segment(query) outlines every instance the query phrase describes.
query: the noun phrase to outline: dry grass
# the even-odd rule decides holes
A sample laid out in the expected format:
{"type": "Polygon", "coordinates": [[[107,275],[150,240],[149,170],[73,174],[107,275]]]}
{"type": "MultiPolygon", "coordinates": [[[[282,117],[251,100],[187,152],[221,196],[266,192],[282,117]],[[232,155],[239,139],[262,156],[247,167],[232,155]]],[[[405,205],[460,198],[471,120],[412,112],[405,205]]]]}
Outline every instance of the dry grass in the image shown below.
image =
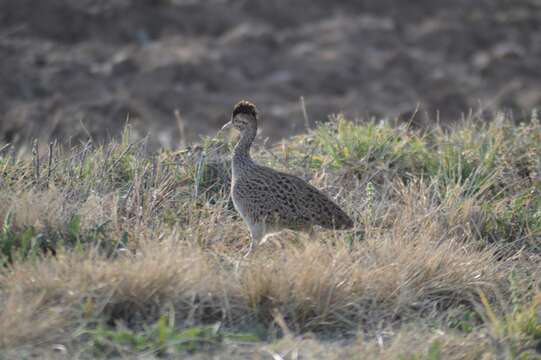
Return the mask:
{"type": "Polygon", "coordinates": [[[1,286],[7,297],[0,318],[0,341],[6,347],[46,340],[62,341],[66,331],[73,331],[85,320],[97,319],[120,320],[131,326],[154,322],[165,309],[173,307],[177,324],[193,324],[221,321],[240,327],[259,322],[269,325],[273,323],[276,310],[282,315],[293,333],[309,332],[342,331],[351,335],[360,328],[369,333],[382,326],[429,315],[437,309],[445,309],[463,302],[475,302],[479,288],[490,294],[505,282],[509,264],[497,262],[490,251],[478,251],[451,241],[438,245],[435,239],[419,234],[411,239],[395,241],[391,238],[374,239],[351,247],[333,245],[307,239],[294,246],[289,246],[283,254],[271,249],[264,249],[237,268],[222,257],[238,258],[238,253],[216,254],[211,248],[204,252],[183,239],[169,238],[165,240],[141,242],[136,255],[121,256],[114,260],[100,256],[63,254],[54,259],[40,260],[33,264],[16,264],[2,279],[1,286]]]}
{"type": "MultiPolygon", "coordinates": [[[[40,350],[55,358],[53,347],[74,357],[133,356],[142,350],[110,341],[95,348],[101,327],[130,330],[137,334],[152,334],[149,327],[166,317],[174,338],[183,329],[219,323],[224,330],[256,333],[261,342],[247,346],[221,342],[223,351],[233,357],[294,357],[295,352],[309,358],[335,358],[364,354],[363,358],[392,358],[421,359],[498,357],[503,348],[506,355],[528,354],[541,336],[541,308],[536,305],[539,265],[537,214],[527,206],[537,203],[537,193],[514,206],[529,180],[508,167],[509,156],[497,156],[488,169],[483,163],[466,178],[456,177],[455,170],[433,165],[438,158],[455,159],[434,151],[434,158],[427,158],[413,133],[408,133],[410,143],[394,148],[393,132],[366,137],[380,139],[355,159],[353,141],[364,142],[363,126],[357,125],[346,132],[358,131],[357,137],[342,139],[339,132],[335,138],[350,147],[347,154],[334,143],[328,152],[329,129],[293,140],[280,154],[258,153],[260,159],[278,167],[290,167],[312,174],[313,182],[328,189],[358,221],[355,230],[348,232],[319,232],[314,238],[287,232],[276,237],[286,246],[284,250],[270,242],[260,247],[249,259],[241,258],[249,237],[244,225],[227,206],[227,197],[211,181],[222,181],[216,167],[206,167],[196,153],[184,152],[146,156],[143,142],[132,141],[127,132],[122,143],[87,150],[59,151],[47,186],[31,175],[36,172],[24,157],[14,163],[9,157],[0,162],[5,187],[0,192],[0,214],[5,220],[0,244],[11,243],[13,255],[0,273],[0,346],[11,354],[28,355],[40,350]],[[45,241],[56,253],[35,251],[45,241]],[[407,166],[395,167],[396,156],[401,156],[407,166]],[[201,191],[194,196],[195,183],[201,191]]],[[[146,354],[171,355],[176,352],[161,340],[143,347],[146,354]]],[[[209,154],[227,145],[211,139],[204,143],[209,154]]],[[[461,135],[475,164],[474,145],[469,136],[461,135]]],[[[443,141],[448,135],[433,133],[443,141]]],[[[459,160],[450,165],[463,167],[459,160]]]]}

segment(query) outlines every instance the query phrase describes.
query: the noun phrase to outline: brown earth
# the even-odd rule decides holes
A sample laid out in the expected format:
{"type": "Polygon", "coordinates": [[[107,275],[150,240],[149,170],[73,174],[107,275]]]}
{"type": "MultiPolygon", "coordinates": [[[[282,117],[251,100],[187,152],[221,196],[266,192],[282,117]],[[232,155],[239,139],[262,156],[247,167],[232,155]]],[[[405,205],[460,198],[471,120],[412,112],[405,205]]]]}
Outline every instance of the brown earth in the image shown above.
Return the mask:
{"type": "Polygon", "coordinates": [[[541,2],[536,0],[420,0],[411,2],[384,0],[342,1],[310,0],[199,0],[0,0],[0,140],[7,142],[27,141],[31,137],[54,137],[66,142],[86,138],[89,132],[96,141],[117,135],[128,117],[140,134],[150,132],[153,145],[177,146],[181,133],[187,141],[214,131],[226,121],[232,105],[242,97],[256,101],[263,114],[263,135],[276,139],[302,130],[304,124],[299,98],[304,95],[310,122],[323,121],[331,113],[341,112],[357,117],[409,115],[419,103],[423,105],[419,121],[439,119],[443,122],[458,119],[470,109],[489,112],[498,109],[513,109],[517,119],[541,103],[541,2]],[[175,119],[174,110],[179,109],[180,118],[175,119]]]}

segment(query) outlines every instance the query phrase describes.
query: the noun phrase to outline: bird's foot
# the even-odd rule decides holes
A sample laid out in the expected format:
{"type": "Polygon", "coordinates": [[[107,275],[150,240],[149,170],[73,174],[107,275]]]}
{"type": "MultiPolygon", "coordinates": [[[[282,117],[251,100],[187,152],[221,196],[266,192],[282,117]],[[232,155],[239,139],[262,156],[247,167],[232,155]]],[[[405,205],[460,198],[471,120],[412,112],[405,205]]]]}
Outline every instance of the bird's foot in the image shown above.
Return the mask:
{"type": "Polygon", "coordinates": [[[254,242],[255,241],[251,240],[248,251],[247,252],[243,257],[243,258],[247,258],[252,252],[254,247],[254,242]]]}

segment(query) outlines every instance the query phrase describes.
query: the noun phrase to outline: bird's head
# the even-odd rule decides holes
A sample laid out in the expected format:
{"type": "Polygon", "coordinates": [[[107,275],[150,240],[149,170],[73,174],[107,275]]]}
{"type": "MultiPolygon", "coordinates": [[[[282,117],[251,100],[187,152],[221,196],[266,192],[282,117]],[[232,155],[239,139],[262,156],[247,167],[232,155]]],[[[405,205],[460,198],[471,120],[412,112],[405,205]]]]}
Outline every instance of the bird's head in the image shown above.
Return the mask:
{"type": "Polygon", "coordinates": [[[256,107],[253,103],[245,100],[242,100],[235,105],[232,112],[231,119],[228,123],[223,126],[221,130],[224,130],[228,128],[233,127],[239,131],[244,132],[248,128],[257,129],[258,111],[256,107]]]}

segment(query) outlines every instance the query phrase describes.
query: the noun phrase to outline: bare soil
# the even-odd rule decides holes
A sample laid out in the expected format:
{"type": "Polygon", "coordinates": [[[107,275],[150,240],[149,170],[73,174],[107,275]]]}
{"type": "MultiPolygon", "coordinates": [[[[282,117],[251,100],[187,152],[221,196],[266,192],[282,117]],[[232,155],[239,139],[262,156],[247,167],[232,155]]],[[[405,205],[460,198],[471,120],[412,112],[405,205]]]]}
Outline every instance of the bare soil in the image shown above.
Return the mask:
{"type": "Polygon", "coordinates": [[[420,0],[412,2],[384,0],[344,1],[310,0],[205,0],[46,0],[0,0],[0,140],[7,142],[27,142],[31,137],[56,138],[64,142],[75,141],[91,136],[97,141],[118,135],[127,118],[142,135],[150,132],[153,145],[176,146],[181,138],[190,141],[202,134],[211,133],[227,120],[232,105],[242,97],[256,101],[263,114],[263,135],[275,140],[302,130],[304,122],[299,99],[304,96],[310,122],[324,121],[330,113],[342,112],[361,118],[373,116],[401,116],[406,120],[420,103],[422,110],[416,120],[425,124],[438,119],[443,122],[457,120],[471,109],[477,111],[514,110],[517,119],[541,103],[541,2],[534,0],[420,0]]]}

